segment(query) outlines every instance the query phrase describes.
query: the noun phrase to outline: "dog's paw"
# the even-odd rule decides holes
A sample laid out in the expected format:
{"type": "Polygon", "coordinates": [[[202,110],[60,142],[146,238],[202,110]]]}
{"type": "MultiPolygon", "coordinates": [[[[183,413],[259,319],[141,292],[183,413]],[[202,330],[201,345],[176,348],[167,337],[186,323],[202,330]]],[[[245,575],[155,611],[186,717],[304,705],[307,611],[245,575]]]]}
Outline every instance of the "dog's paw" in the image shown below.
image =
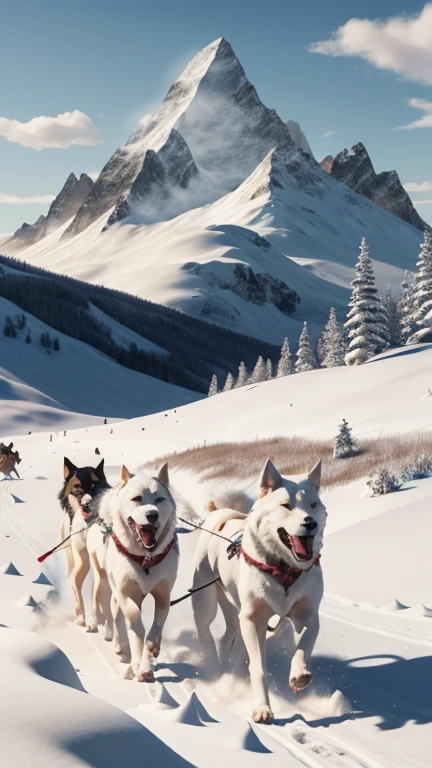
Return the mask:
{"type": "Polygon", "coordinates": [[[98,633],[98,625],[95,623],[92,624],[87,626],[86,628],[86,632],[89,633],[98,633]]]}
{"type": "Polygon", "coordinates": [[[150,671],[142,671],[138,674],[137,678],[138,682],[153,683],[155,682],[155,678],[153,670],[148,670],[150,671]]]}
{"type": "Polygon", "coordinates": [[[160,650],[160,646],[161,644],[160,639],[154,639],[149,638],[146,642],[146,646],[150,655],[155,658],[159,657],[160,650]]]}
{"type": "Polygon", "coordinates": [[[304,690],[309,686],[312,681],[312,673],[308,671],[304,671],[300,676],[291,678],[289,681],[290,688],[296,693],[300,692],[304,690]]]}
{"type": "Polygon", "coordinates": [[[124,674],[123,675],[123,679],[128,680],[133,680],[135,675],[134,676],[134,672],[132,666],[129,665],[124,674]]]}
{"type": "Polygon", "coordinates": [[[84,627],[86,626],[85,617],[82,615],[78,615],[74,618],[73,623],[78,626],[84,627]]]}
{"type": "Polygon", "coordinates": [[[119,656],[119,661],[122,663],[130,664],[131,660],[131,653],[129,648],[120,644],[117,644],[114,649],[116,654],[119,656]]]}
{"type": "Polygon", "coordinates": [[[270,724],[273,719],[273,713],[269,705],[264,704],[259,707],[255,708],[252,714],[252,718],[255,723],[259,723],[270,724]]]}

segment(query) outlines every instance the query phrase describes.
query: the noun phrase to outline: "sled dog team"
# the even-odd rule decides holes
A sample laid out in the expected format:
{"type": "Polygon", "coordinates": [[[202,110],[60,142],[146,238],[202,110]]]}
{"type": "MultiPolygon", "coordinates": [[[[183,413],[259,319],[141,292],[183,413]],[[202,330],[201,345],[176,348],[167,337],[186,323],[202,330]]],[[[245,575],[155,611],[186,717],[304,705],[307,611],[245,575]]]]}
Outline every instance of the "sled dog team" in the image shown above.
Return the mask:
{"type": "MultiPolygon", "coordinates": [[[[321,461],[300,481],[283,477],[268,459],[259,480],[258,498],[247,515],[232,508],[217,509],[213,501],[209,503],[210,512],[203,523],[196,551],[192,596],[193,611],[204,664],[211,666],[229,660],[234,643],[247,652],[253,699],[253,718],[255,722],[272,722],[266,677],[265,644],[270,619],[276,615],[280,621],[271,631],[278,632],[287,617],[291,620],[297,644],[290,668],[289,685],[296,692],[304,690],[312,680],[309,662],[319,630],[318,608],[323,594],[323,581],[319,560],[327,512],[320,498],[321,461]],[[218,653],[210,628],[220,605],[226,626],[218,653]]],[[[72,533],[67,551],[69,581],[75,596],[77,625],[86,626],[82,589],[83,583],[91,567],[93,571],[92,618],[87,624],[87,631],[98,632],[98,626],[104,626],[105,640],[114,641],[114,650],[127,665],[125,677],[143,682],[154,682],[152,661],[160,652],[163,628],[169,612],[171,594],[177,575],[179,556],[175,495],[171,490],[167,463],[156,472],[143,472],[133,475],[123,466],[118,484],[110,488],[105,477],[103,459],[97,468],[78,468],[65,458],[64,483],[59,499],[65,512],[61,533],[72,533]],[[153,623],[146,637],[141,615],[142,602],[149,593],[155,600],[153,623]]]]}

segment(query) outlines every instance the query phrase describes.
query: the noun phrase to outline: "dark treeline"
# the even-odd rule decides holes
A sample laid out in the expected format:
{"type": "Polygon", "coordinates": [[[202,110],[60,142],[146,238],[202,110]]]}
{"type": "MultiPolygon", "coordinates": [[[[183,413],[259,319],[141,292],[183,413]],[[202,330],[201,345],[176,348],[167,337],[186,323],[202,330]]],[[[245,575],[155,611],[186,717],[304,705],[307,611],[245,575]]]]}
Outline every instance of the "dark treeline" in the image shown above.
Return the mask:
{"type": "Polygon", "coordinates": [[[13,258],[0,255],[0,264],[13,268],[16,273],[4,272],[0,280],[0,295],[16,304],[59,332],[85,342],[129,368],[199,392],[207,392],[208,384],[215,367],[226,373],[237,367],[241,359],[251,367],[260,353],[276,362],[279,355],[279,348],[262,341],[235,333],[177,311],[128,294],[52,273],[13,258]],[[91,303],[111,318],[168,351],[170,355],[159,355],[141,350],[133,343],[128,350],[116,343],[112,337],[111,330],[91,313],[91,303]]]}

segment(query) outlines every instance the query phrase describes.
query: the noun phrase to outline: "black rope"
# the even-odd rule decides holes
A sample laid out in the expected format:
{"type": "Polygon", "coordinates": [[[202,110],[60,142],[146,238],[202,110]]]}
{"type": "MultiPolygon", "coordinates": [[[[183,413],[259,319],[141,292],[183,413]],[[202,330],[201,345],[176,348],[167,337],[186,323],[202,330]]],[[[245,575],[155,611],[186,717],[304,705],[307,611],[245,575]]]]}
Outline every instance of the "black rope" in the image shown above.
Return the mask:
{"type": "Polygon", "coordinates": [[[212,581],[200,586],[201,587],[193,588],[188,589],[188,593],[179,598],[170,602],[170,606],[173,606],[190,597],[196,592],[197,592],[215,583],[219,580],[219,576],[212,580],[212,581]]]}
{"type": "Polygon", "coordinates": [[[176,518],[185,524],[190,525],[196,529],[201,530],[208,533],[212,535],[214,535],[230,543],[232,543],[231,539],[224,536],[214,531],[209,530],[204,528],[201,526],[196,524],[189,520],[179,517],[176,518]]]}

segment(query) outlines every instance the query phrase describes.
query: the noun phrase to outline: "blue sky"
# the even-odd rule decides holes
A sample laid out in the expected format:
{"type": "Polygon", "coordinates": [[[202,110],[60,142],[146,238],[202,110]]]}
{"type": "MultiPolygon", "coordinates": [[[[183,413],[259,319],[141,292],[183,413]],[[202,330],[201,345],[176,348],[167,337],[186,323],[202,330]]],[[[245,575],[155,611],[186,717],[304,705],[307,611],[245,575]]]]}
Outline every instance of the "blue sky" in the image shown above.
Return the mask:
{"type": "Polygon", "coordinates": [[[200,49],[221,35],[229,41],[265,104],[276,109],[282,118],[299,121],[318,160],[362,140],[367,148],[377,171],[397,169],[403,183],[414,185],[410,192],[412,199],[431,202],[417,207],[421,215],[432,224],[432,4],[393,0],[303,0],[219,0],[211,3],[204,0],[115,0],[71,0],[67,3],[50,0],[15,0],[1,5],[2,55],[0,90],[0,232],[11,232],[25,220],[31,222],[48,209],[48,198],[59,191],[69,173],[98,172],[118,145],[122,144],[140,117],[157,106],[190,58],[200,49]],[[50,118],[72,112],[60,121],[34,120],[43,116],[50,118]],[[393,130],[418,121],[422,127],[393,130]],[[351,22],[355,17],[382,23],[351,22]],[[401,21],[387,22],[393,16],[403,16],[401,21]],[[88,146],[73,144],[69,141],[87,142],[88,146]],[[22,203],[28,197],[41,202],[22,203]],[[33,120],[29,127],[19,125],[33,120]],[[54,142],[63,148],[51,148],[54,142]]]}

